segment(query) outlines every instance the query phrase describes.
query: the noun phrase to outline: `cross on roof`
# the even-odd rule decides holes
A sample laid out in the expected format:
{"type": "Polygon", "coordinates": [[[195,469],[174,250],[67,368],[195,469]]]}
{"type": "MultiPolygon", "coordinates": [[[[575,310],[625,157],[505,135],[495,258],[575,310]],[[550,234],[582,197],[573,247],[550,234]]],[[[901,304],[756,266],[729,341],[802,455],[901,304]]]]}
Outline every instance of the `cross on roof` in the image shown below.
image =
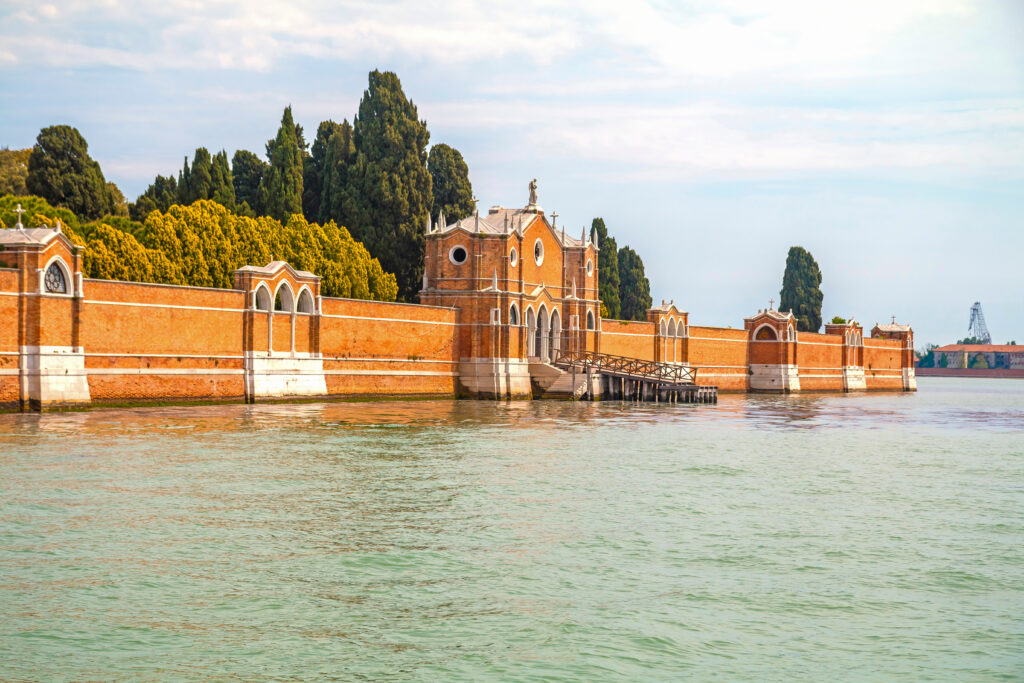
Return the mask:
{"type": "Polygon", "coordinates": [[[769,310],[774,310],[773,305],[774,307],[774,298],[770,298],[770,301],[769,310]]]}
{"type": "Polygon", "coordinates": [[[894,315],[892,315],[892,324],[895,324],[896,322],[896,316],[894,315]]]}
{"type": "Polygon", "coordinates": [[[19,229],[23,229],[22,218],[22,214],[26,212],[22,207],[20,203],[18,203],[17,207],[14,212],[18,214],[18,219],[16,227],[19,229]]]}
{"type": "Polygon", "coordinates": [[[551,215],[552,219],[552,226],[554,227],[556,224],[557,219],[558,215],[557,212],[553,211],[551,215]]]}

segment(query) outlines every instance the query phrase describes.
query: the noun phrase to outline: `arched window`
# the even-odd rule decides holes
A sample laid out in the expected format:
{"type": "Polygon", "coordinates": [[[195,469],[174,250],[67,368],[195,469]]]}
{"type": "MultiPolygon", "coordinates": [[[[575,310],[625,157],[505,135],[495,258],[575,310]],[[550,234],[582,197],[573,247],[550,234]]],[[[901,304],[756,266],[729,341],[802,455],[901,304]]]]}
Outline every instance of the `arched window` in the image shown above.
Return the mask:
{"type": "Polygon", "coordinates": [[[674,318],[670,320],[668,327],[668,336],[672,337],[676,336],[676,322],[674,318]]]}
{"type": "Polygon", "coordinates": [[[294,309],[294,298],[290,286],[285,282],[280,285],[275,296],[274,310],[277,312],[292,312],[294,309]]]}
{"type": "Polygon", "coordinates": [[[791,324],[787,329],[787,341],[796,341],[796,336],[795,329],[791,324]]]}
{"type": "Polygon", "coordinates": [[[261,285],[256,289],[256,310],[269,311],[271,310],[271,299],[269,291],[266,287],[261,285]]]}
{"type": "Polygon", "coordinates": [[[659,333],[661,336],[665,336],[667,331],[667,325],[666,321],[662,318],[659,325],[659,333]]]}
{"type": "Polygon", "coordinates": [[[537,326],[535,315],[533,309],[528,307],[526,314],[527,338],[527,356],[537,356],[538,352],[536,346],[536,339],[535,335],[537,326]]]}
{"type": "Polygon", "coordinates": [[[593,311],[587,311],[587,330],[595,330],[595,319],[593,311]]]}
{"type": "Polygon", "coordinates": [[[303,289],[299,296],[297,306],[297,310],[299,313],[310,314],[315,313],[314,308],[312,295],[308,289],[303,289]]]}
{"type": "Polygon", "coordinates": [[[48,268],[45,273],[44,280],[45,292],[52,293],[64,294],[68,293],[67,286],[67,278],[64,270],[59,263],[55,261],[48,268]]]}
{"type": "Polygon", "coordinates": [[[550,341],[551,357],[557,360],[561,346],[561,329],[559,312],[556,310],[551,313],[550,332],[550,341]]]}
{"type": "Polygon", "coordinates": [[[511,267],[515,267],[518,262],[518,254],[516,248],[512,246],[509,257],[511,267]]]}
{"type": "Polygon", "coordinates": [[[775,330],[771,326],[765,325],[758,329],[755,335],[755,340],[766,341],[778,341],[778,336],[775,330]]]}
{"type": "Polygon", "coordinates": [[[509,324],[512,326],[519,326],[519,313],[517,305],[514,303],[512,303],[509,310],[509,324]]]}
{"type": "Polygon", "coordinates": [[[550,321],[546,307],[542,304],[538,312],[535,348],[538,357],[543,361],[547,361],[549,357],[549,343],[550,321]]]}

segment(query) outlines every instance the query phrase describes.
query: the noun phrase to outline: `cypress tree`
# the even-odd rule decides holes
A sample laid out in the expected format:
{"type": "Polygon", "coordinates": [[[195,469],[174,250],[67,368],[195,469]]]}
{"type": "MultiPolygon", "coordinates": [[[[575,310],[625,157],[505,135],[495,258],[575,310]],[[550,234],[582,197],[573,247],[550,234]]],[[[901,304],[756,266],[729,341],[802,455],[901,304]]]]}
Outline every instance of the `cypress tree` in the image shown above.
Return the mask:
{"type": "Polygon", "coordinates": [[[177,201],[178,194],[177,183],[173,176],[167,177],[157,175],[154,181],[147,189],[129,208],[129,214],[134,221],[144,221],[150,212],[156,210],[165,211],[177,201]]]}
{"type": "Polygon", "coordinates": [[[597,238],[597,243],[599,248],[598,275],[599,297],[604,305],[610,319],[619,319],[621,312],[620,289],[621,285],[619,269],[618,250],[615,239],[609,236],[603,218],[593,218],[592,224],[591,239],[597,238]]]}
{"type": "Polygon", "coordinates": [[[291,106],[285,108],[276,138],[267,142],[267,155],[270,163],[269,168],[263,177],[261,188],[261,198],[265,203],[264,209],[267,214],[283,222],[287,221],[293,213],[302,213],[303,168],[303,150],[300,144],[301,129],[293,122],[291,106]]]}
{"type": "Polygon", "coordinates": [[[98,218],[111,212],[113,201],[99,164],[89,156],[87,143],[78,130],[65,124],[43,128],[40,132],[28,160],[28,169],[25,181],[29,193],[42,197],[54,206],[66,208],[84,218],[98,218]]]}
{"type": "Polygon", "coordinates": [[[820,287],[822,278],[819,267],[811,254],[801,247],[793,246],[788,252],[780,297],[779,311],[792,311],[797,320],[798,331],[816,332],[820,329],[822,320],[821,315],[823,296],[820,287]]]}
{"type": "MultiPolygon", "coordinates": [[[[189,204],[200,199],[206,199],[210,198],[213,184],[211,155],[207,149],[202,147],[195,150],[194,157],[182,203],[189,204]]],[[[187,163],[184,171],[188,171],[187,163]]]]}
{"type": "Polygon", "coordinates": [[[185,156],[182,169],[179,173],[177,187],[177,203],[184,205],[190,204],[190,195],[191,171],[187,156],[185,156]]]}
{"type": "Polygon", "coordinates": [[[324,162],[319,220],[324,223],[331,219],[343,225],[348,225],[346,201],[348,170],[354,159],[355,151],[352,125],[345,119],[335,132],[329,139],[324,162]]]}
{"type": "Polygon", "coordinates": [[[457,149],[442,143],[431,147],[428,157],[427,166],[432,179],[433,203],[431,213],[432,217],[436,217],[443,211],[447,219],[456,220],[470,216],[474,209],[473,194],[468,175],[468,167],[462,155],[457,149]]]}
{"type": "Polygon", "coordinates": [[[308,221],[315,221],[319,220],[324,193],[324,176],[327,153],[330,138],[341,129],[341,125],[331,120],[320,122],[310,154],[304,159],[303,188],[303,213],[308,221]]]}
{"type": "Polygon", "coordinates": [[[374,71],[369,74],[369,86],[362,97],[354,126],[355,161],[348,169],[345,204],[351,208],[346,217],[355,238],[363,242],[372,255],[378,258],[385,271],[393,272],[397,276],[400,299],[411,302],[419,288],[422,274],[425,238],[423,229],[433,205],[430,174],[426,166],[429,135],[425,122],[418,119],[417,107],[404,95],[399,79],[394,73],[374,71]]]}
{"type": "Polygon", "coordinates": [[[651,306],[650,285],[645,273],[643,261],[637,253],[627,246],[618,250],[619,272],[621,280],[620,288],[621,314],[623,320],[636,320],[641,321],[646,319],[646,312],[651,306]]]}
{"type": "Polygon", "coordinates": [[[209,198],[230,209],[234,210],[236,201],[232,173],[225,150],[221,150],[213,158],[211,169],[211,186],[209,198]]]}
{"type": "Polygon", "coordinates": [[[264,215],[264,207],[259,200],[261,183],[268,165],[260,159],[255,153],[245,150],[237,150],[232,158],[232,174],[236,205],[240,208],[245,205],[256,215],[264,215]]]}

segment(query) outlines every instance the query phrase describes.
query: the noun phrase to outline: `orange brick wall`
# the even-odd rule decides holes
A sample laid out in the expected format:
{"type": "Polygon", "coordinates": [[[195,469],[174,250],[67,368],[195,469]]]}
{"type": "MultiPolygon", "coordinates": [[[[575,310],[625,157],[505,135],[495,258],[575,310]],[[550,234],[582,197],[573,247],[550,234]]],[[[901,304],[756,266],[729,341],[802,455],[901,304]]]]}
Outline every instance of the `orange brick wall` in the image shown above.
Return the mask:
{"type": "Polygon", "coordinates": [[[843,391],[843,340],[842,336],[800,332],[798,336],[797,351],[797,364],[799,368],[800,391],[843,391]]]}
{"type": "Polygon", "coordinates": [[[600,352],[606,354],[636,358],[644,360],[655,360],[655,338],[656,324],[648,322],[626,321],[603,319],[601,323],[600,342],[600,352]]]}
{"type": "Polygon", "coordinates": [[[864,369],[866,385],[869,390],[902,390],[902,377],[901,358],[903,349],[901,341],[893,340],[866,338],[864,342],[864,369]]]}
{"type": "Polygon", "coordinates": [[[329,394],[342,396],[415,394],[452,396],[455,392],[455,375],[457,371],[456,324],[456,311],[448,308],[340,299],[323,298],[320,337],[324,370],[329,394]]]}
{"type": "Polygon", "coordinates": [[[749,378],[747,357],[749,348],[746,330],[740,329],[690,326],[689,331],[689,339],[679,340],[686,343],[687,362],[692,367],[697,368],[697,384],[717,385],[721,391],[746,391],[749,387],[749,378]]]}

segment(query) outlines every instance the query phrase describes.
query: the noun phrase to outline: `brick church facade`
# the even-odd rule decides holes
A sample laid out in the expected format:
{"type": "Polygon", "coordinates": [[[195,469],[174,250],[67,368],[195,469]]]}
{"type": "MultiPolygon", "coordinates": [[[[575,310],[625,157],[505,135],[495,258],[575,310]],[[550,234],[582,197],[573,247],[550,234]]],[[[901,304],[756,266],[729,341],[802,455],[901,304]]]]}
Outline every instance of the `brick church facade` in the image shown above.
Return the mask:
{"type": "Polygon", "coordinates": [[[602,319],[598,290],[599,246],[585,235],[570,236],[532,200],[524,209],[491,208],[487,213],[448,223],[442,217],[426,227],[425,273],[418,305],[323,297],[318,276],[281,262],[240,267],[230,290],[97,280],[82,276],[82,251],[57,227],[0,229],[0,408],[32,410],[99,404],[206,401],[242,401],[393,396],[426,397],[531,398],[557,370],[550,363],[565,351],[592,351],[695,368],[697,383],[717,386],[722,391],[801,391],[914,390],[913,333],[909,325],[877,325],[866,340],[860,324],[827,325],[823,335],[796,331],[792,314],[760,309],[738,329],[691,325],[688,314],[670,303],[651,308],[642,322],[602,319]]]}

